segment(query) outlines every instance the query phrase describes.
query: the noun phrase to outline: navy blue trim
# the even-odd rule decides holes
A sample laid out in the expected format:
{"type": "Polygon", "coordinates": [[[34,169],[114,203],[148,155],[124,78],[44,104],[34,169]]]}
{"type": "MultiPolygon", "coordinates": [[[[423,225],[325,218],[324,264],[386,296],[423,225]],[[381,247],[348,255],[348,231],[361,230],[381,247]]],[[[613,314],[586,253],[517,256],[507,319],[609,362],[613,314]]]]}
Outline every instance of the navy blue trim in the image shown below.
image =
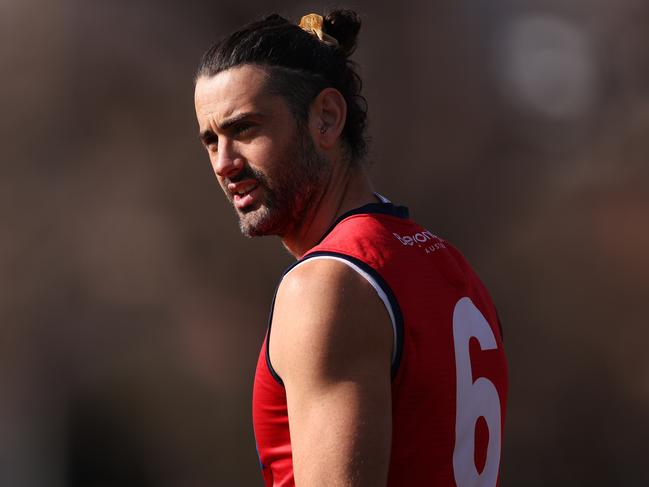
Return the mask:
{"type": "MultiPolygon", "coordinates": [[[[402,312],[395,296],[391,288],[378,272],[366,263],[356,258],[343,253],[327,251],[318,251],[307,255],[307,256],[291,265],[283,274],[280,283],[286,274],[297,265],[312,258],[322,256],[328,256],[340,258],[348,261],[354,264],[370,275],[375,280],[386,295],[391,306],[395,321],[395,331],[396,351],[394,359],[391,365],[391,379],[394,380],[398,371],[401,360],[403,348],[403,336],[404,332],[402,312]]],[[[280,285],[278,285],[273,298],[268,327],[266,342],[266,363],[269,370],[274,379],[282,386],[285,386],[281,378],[274,369],[270,360],[269,348],[272,319],[277,291],[280,285]]]]}
{"type": "Polygon", "coordinates": [[[341,258],[354,264],[370,275],[378,284],[385,293],[391,306],[395,321],[395,331],[396,351],[393,363],[391,365],[391,379],[395,379],[401,360],[403,345],[403,318],[400,306],[390,286],[376,270],[365,262],[349,255],[337,252],[327,251],[317,251],[308,255],[301,261],[305,261],[311,258],[321,256],[329,256],[341,258]]]}
{"type": "Polygon", "coordinates": [[[504,343],[504,339],[503,328],[501,320],[497,308],[496,311],[496,315],[498,323],[501,341],[504,343]]]}
{"type": "Polygon", "coordinates": [[[403,206],[397,206],[390,202],[380,202],[378,203],[370,203],[360,207],[351,210],[343,214],[334,221],[334,222],[320,238],[316,244],[319,245],[336,226],[345,219],[356,214],[383,214],[405,219],[409,218],[409,211],[407,207],[403,206]]]}
{"type": "MultiPolygon", "coordinates": [[[[329,255],[344,258],[357,265],[375,278],[388,297],[395,317],[395,326],[397,333],[397,351],[392,368],[392,376],[394,380],[401,358],[403,339],[403,321],[401,311],[397,301],[391,289],[379,274],[372,268],[365,263],[348,255],[332,252],[314,252],[303,259],[296,261],[285,270],[281,277],[274,293],[269,316],[266,340],[266,361],[268,369],[275,380],[283,387],[284,383],[272,366],[269,351],[273,312],[278,289],[285,275],[297,265],[310,257],[318,255],[329,255]]],[[[383,214],[405,219],[409,218],[409,211],[407,207],[395,205],[390,201],[371,203],[351,210],[338,217],[315,245],[319,245],[336,226],[345,219],[356,214],[383,214]]]]}

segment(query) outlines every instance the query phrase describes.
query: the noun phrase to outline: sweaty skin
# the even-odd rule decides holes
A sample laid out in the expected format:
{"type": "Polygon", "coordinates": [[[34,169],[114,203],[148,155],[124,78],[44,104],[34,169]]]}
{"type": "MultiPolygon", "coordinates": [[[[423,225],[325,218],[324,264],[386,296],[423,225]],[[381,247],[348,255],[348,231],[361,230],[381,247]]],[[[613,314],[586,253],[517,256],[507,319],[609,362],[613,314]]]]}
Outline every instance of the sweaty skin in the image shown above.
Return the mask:
{"type": "MultiPolygon", "coordinates": [[[[298,487],[373,487],[385,485],[390,455],[391,417],[390,365],[393,340],[391,322],[385,307],[369,283],[346,265],[336,261],[317,260],[305,263],[288,274],[279,287],[272,324],[271,359],[286,388],[295,480],[298,487]]],[[[299,129],[283,98],[265,93],[267,72],[259,66],[243,65],[197,81],[195,99],[199,130],[218,181],[235,208],[243,229],[250,234],[278,234],[287,249],[298,259],[313,246],[340,214],[376,200],[366,173],[361,166],[348,164],[341,138],[346,116],[346,104],[341,94],[333,88],[324,89],[312,103],[305,132],[312,154],[295,154],[293,146],[299,129]],[[303,171],[302,164],[312,156],[324,165],[317,185],[307,189],[291,187],[289,175],[303,171]],[[278,192],[292,199],[290,207],[304,205],[299,222],[288,209],[274,203],[278,192]]]]}

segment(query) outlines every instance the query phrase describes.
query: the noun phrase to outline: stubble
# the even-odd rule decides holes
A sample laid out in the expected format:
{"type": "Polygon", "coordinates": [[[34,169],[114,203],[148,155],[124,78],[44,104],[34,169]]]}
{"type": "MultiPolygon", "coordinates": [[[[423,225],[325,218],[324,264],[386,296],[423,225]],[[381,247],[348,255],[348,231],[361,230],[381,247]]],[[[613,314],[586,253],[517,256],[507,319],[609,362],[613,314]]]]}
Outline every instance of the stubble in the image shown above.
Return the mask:
{"type": "Polygon", "coordinates": [[[329,163],[325,158],[318,154],[306,129],[299,127],[295,130],[295,136],[283,157],[279,158],[278,165],[266,174],[247,166],[241,179],[250,178],[258,181],[263,190],[264,196],[259,207],[248,211],[237,211],[240,229],[244,236],[249,237],[272,235],[283,237],[290,234],[308,218],[309,211],[313,209],[321,191],[329,163]]]}

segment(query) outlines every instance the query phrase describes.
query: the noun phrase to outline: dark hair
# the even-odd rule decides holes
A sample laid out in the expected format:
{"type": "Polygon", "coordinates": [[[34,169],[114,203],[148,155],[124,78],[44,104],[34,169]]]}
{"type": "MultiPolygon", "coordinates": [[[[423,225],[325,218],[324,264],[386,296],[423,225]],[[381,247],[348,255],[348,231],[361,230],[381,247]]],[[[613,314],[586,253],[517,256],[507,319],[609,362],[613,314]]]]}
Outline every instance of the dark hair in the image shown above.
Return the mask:
{"type": "Polygon", "coordinates": [[[244,64],[254,64],[262,66],[269,70],[268,92],[283,96],[299,123],[307,123],[310,103],[324,88],[333,87],[342,94],[347,104],[347,116],[342,136],[349,149],[352,161],[362,160],[368,150],[365,134],[367,111],[366,99],[361,95],[362,82],[355,70],[357,65],[348,59],[355,49],[357,36],[361,25],[358,15],[350,10],[334,10],[324,18],[323,31],[338,41],[338,46],[334,47],[326,44],[297,25],[276,14],[271,15],[259,21],[252,22],[213,45],[203,56],[196,74],[196,80],[201,77],[211,77],[227,69],[244,64]]]}

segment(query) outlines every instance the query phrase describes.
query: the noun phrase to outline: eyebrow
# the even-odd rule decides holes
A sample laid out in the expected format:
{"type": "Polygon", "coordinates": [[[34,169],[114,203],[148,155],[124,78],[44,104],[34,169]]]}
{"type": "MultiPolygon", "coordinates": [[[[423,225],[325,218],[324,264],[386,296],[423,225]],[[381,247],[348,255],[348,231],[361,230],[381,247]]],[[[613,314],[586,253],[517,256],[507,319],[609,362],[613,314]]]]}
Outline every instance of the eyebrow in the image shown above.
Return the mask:
{"type": "MultiPolygon", "coordinates": [[[[217,126],[220,131],[227,131],[231,127],[237,123],[247,118],[252,117],[262,117],[263,115],[258,112],[244,112],[234,116],[223,121],[217,126]]],[[[206,143],[214,139],[217,135],[211,129],[207,129],[199,134],[199,138],[205,143],[206,143]]]]}

